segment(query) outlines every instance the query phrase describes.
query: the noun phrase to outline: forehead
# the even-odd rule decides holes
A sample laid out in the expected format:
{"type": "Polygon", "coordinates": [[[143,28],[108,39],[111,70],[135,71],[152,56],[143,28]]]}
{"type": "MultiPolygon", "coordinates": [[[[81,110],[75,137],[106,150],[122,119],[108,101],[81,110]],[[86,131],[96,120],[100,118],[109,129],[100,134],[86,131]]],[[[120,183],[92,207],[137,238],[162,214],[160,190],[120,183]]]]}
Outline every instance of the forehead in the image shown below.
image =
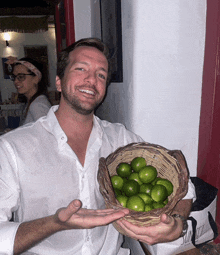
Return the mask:
{"type": "Polygon", "coordinates": [[[14,74],[23,73],[25,73],[29,71],[28,68],[21,64],[17,65],[15,65],[13,71],[14,74]]]}
{"type": "Polygon", "coordinates": [[[84,46],[80,46],[72,51],[69,55],[69,62],[72,64],[78,62],[85,62],[83,61],[89,62],[93,62],[100,65],[105,66],[106,69],[108,69],[108,63],[107,59],[103,53],[94,47],[84,46]]]}

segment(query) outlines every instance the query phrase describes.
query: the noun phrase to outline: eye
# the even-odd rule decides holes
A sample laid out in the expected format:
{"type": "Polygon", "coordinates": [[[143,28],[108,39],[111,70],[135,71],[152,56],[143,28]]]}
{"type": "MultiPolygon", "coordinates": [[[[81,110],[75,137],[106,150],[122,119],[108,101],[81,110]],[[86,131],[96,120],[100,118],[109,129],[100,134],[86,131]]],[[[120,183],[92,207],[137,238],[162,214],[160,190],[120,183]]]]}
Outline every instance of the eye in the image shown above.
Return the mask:
{"type": "Polygon", "coordinates": [[[102,79],[106,80],[106,79],[105,75],[101,74],[98,74],[98,76],[102,79]]]}
{"type": "Polygon", "coordinates": [[[81,71],[85,71],[85,69],[81,67],[76,67],[75,70],[81,71]]]}

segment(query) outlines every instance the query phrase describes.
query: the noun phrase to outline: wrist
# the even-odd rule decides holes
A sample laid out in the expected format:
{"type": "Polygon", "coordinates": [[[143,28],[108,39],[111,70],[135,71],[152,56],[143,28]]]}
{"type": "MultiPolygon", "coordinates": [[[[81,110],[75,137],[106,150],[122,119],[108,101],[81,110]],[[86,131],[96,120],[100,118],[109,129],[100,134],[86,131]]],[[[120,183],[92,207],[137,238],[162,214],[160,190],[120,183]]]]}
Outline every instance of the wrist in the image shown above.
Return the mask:
{"type": "Polygon", "coordinates": [[[179,214],[173,214],[172,216],[176,221],[178,218],[181,223],[182,221],[182,231],[179,237],[181,237],[185,236],[186,232],[187,234],[188,226],[187,219],[181,215],[179,214]]]}

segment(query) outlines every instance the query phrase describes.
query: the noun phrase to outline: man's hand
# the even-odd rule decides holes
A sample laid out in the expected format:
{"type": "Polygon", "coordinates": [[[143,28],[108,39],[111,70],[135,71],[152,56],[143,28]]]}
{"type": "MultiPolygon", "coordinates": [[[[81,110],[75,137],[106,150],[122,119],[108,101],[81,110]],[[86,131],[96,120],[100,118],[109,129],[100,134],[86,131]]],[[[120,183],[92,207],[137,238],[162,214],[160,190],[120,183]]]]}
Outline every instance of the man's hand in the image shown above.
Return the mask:
{"type": "Polygon", "coordinates": [[[55,219],[57,223],[62,225],[64,229],[88,229],[109,224],[123,217],[129,213],[129,210],[127,209],[114,210],[114,209],[95,210],[80,208],[83,206],[82,205],[81,201],[77,200],[73,200],[66,208],[62,208],[57,211],[55,215],[55,219]]]}
{"type": "Polygon", "coordinates": [[[174,219],[174,218],[165,214],[164,213],[161,217],[160,221],[157,225],[146,227],[138,227],[125,220],[119,220],[118,219],[117,224],[126,231],[127,235],[132,238],[147,244],[152,245],[158,243],[173,241],[179,237],[182,231],[182,221],[178,219],[174,219]]]}

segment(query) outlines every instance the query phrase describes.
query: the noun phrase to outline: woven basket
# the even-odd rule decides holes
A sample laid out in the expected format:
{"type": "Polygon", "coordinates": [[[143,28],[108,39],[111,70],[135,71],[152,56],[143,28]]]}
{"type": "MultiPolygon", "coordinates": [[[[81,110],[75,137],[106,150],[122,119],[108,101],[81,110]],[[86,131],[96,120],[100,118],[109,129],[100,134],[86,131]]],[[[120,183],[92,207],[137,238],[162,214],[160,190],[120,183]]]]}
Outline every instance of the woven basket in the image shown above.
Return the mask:
{"type": "MultiPolygon", "coordinates": [[[[182,199],[186,195],[188,188],[188,181],[189,175],[185,159],[182,153],[178,150],[170,151],[158,145],[146,143],[133,143],[118,149],[106,158],[100,158],[98,176],[98,180],[100,187],[100,191],[105,201],[106,207],[116,209],[123,208],[116,199],[111,182],[110,176],[116,175],[116,167],[122,162],[131,163],[132,159],[136,157],[141,157],[145,158],[147,165],[152,165],[157,169],[159,177],[167,179],[171,181],[174,187],[173,192],[168,198],[168,203],[164,208],[156,209],[146,212],[138,212],[130,210],[129,214],[124,217],[126,220],[138,226],[145,226],[145,227],[154,225],[160,222],[160,216],[164,213],[170,215],[178,201],[182,199]]],[[[123,234],[126,235],[120,227],[115,223],[113,223],[114,227],[123,234]]]]}

